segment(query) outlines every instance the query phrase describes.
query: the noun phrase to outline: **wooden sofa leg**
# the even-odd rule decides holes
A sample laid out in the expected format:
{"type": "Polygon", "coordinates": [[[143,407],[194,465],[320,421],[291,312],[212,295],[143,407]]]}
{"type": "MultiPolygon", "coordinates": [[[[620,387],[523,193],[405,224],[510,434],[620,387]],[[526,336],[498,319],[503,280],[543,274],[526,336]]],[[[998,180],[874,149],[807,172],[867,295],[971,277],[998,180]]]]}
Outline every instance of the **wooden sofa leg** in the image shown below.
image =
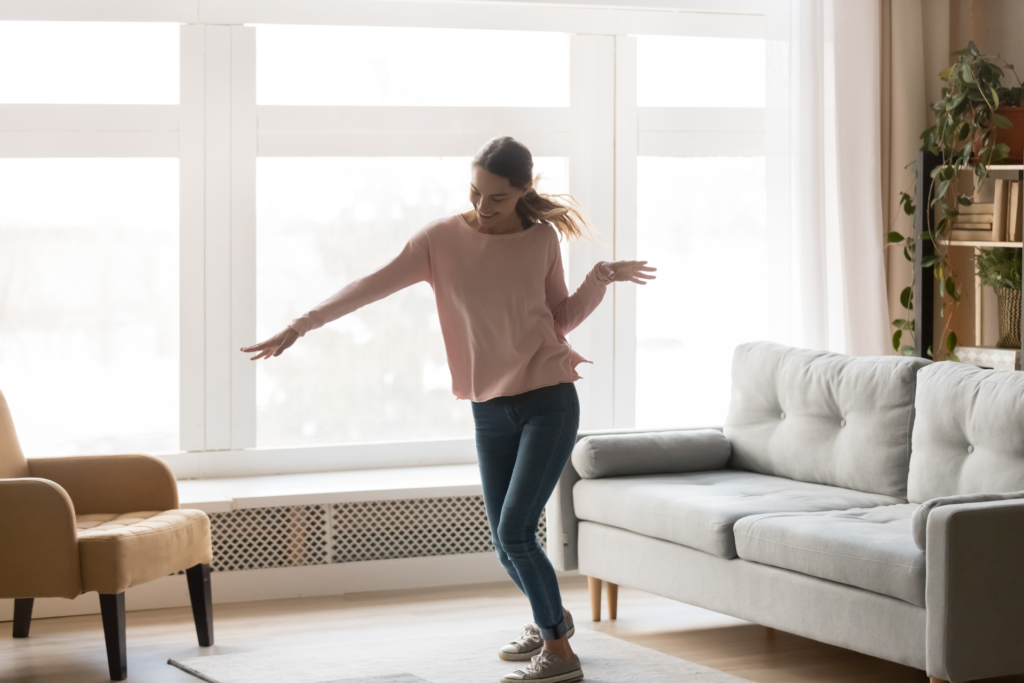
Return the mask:
{"type": "Polygon", "coordinates": [[[592,620],[596,622],[601,621],[601,596],[602,580],[588,576],[588,584],[591,604],[592,620]]]}
{"type": "Polygon", "coordinates": [[[125,606],[125,594],[123,592],[116,594],[99,594],[100,603],[110,676],[111,680],[118,681],[124,680],[127,675],[125,606]]]}
{"type": "Polygon", "coordinates": [[[949,683],[949,682],[942,679],[940,679],[936,677],[929,677],[929,683],[949,683]]]}
{"type": "Polygon", "coordinates": [[[24,598],[22,599],[15,599],[14,607],[13,638],[28,638],[34,602],[34,598],[24,598]]]}
{"type": "Polygon", "coordinates": [[[214,641],[210,571],[210,564],[198,564],[186,570],[187,579],[193,613],[199,644],[204,647],[212,646],[214,641]]]}
{"type": "Polygon", "coordinates": [[[615,620],[617,617],[617,607],[618,585],[610,582],[605,582],[608,605],[608,615],[610,620],[615,620]]]}

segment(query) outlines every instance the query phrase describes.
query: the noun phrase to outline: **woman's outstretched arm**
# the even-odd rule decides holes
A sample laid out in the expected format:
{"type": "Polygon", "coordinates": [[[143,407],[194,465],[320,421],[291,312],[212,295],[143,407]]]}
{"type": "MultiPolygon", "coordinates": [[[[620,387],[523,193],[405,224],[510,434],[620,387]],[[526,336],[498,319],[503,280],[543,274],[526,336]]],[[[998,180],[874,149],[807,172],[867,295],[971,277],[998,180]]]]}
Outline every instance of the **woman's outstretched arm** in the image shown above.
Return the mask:
{"type": "Polygon", "coordinates": [[[413,236],[394,259],[375,271],[350,283],[291,322],[287,328],[264,342],[240,349],[244,352],[262,352],[252,360],[278,355],[307,333],[373,302],[377,301],[421,281],[431,282],[428,241],[422,230],[413,236]]]}
{"type": "Polygon", "coordinates": [[[639,278],[654,279],[655,275],[649,275],[641,271],[656,271],[654,267],[646,266],[647,261],[599,261],[588,273],[580,287],[570,297],[566,286],[560,251],[556,248],[556,253],[546,279],[547,301],[555,320],[556,330],[564,337],[587,318],[602,301],[608,284],[617,281],[629,281],[639,284],[647,284],[639,278]]]}

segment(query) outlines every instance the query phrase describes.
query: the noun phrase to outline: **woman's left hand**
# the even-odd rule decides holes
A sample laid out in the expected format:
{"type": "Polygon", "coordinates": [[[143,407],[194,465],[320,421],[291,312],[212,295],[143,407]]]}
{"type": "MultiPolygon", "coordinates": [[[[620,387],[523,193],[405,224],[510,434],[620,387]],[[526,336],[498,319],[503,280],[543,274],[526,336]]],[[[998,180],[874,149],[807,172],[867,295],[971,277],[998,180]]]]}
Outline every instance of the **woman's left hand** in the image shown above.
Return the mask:
{"type": "Polygon", "coordinates": [[[602,262],[602,270],[605,275],[614,281],[630,281],[639,284],[646,284],[646,281],[637,278],[643,278],[646,280],[656,279],[654,275],[648,275],[645,271],[656,271],[656,268],[646,265],[648,261],[640,261],[632,260],[630,261],[602,262]]]}

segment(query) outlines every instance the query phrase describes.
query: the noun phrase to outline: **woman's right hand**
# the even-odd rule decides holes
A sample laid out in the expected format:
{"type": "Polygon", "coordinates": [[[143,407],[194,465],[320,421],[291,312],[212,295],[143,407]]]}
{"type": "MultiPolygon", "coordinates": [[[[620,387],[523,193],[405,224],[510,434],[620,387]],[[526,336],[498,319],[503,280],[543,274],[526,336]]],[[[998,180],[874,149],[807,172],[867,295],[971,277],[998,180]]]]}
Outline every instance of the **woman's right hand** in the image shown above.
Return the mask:
{"type": "Polygon", "coordinates": [[[282,331],[267,340],[251,346],[241,348],[241,351],[246,353],[259,352],[258,355],[251,357],[250,360],[255,360],[259,359],[279,356],[283,351],[293,345],[299,337],[298,333],[289,326],[282,331]]]}

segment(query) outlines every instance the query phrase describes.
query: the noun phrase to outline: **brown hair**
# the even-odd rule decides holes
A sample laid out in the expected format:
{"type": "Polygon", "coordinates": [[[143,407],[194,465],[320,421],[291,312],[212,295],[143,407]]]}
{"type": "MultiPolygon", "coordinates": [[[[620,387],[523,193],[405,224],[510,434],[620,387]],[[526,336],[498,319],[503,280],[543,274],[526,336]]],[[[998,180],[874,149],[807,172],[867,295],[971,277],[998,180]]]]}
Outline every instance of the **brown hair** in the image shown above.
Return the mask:
{"type": "Polygon", "coordinates": [[[531,221],[542,221],[550,223],[568,239],[586,238],[594,241],[590,235],[585,235],[583,229],[592,234],[592,226],[582,215],[579,204],[570,194],[540,194],[535,189],[541,175],[534,176],[532,155],[526,146],[509,136],[498,136],[489,140],[482,146],[473,159],[473,163],[491,173],[507,179],[512,186],[518,189],[526,189],[526,194],[517,201],[516,211],[531,221]]]}

